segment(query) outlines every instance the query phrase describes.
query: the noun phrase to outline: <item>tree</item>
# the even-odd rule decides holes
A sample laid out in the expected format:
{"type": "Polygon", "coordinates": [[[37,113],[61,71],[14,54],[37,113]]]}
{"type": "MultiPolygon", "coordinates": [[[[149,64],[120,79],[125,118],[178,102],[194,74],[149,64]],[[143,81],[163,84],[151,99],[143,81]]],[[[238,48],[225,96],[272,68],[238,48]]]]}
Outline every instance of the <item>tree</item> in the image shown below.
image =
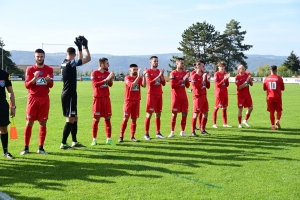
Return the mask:
{"type": "Polygon", "coordinates": [[[246,31],[240,31],[241,28],[240,23],[234,20],[232,20],[227,24],[226,25],[226,29],[222,35],[220,35],[217,46],[216,52],[218,59],[224,61],[226,64],[226,71],[234,71],[236,68],[238,64],[242,64],[247,70],[247,64],[244,60],[248,58],[243,52],[248,50],[254,46],[250,45],[242,44],[242,41],[243,43],[245,37],[246,31]]]}
{"type": "MultiPolygon", "coordinates": [[[[207,63],[211,63],[215,62],[216,58],[214,57],[214,53],[217,42],[219,36],[219,32],[215,30],[214,26],[204,21],[203,23],[198,23],[194,24],[184,31],[182,35],[182,40],[179,44],[181,45],[177,49],[183,53],[185,61],[185,65],[187,69],[191,68],[194,62],[198,60],[202,60],[207,63]]],[[[173,56],[171,60],[172,63],[175,63],[177,57],[173,56]]],[[[174,65],[169,65],[173,70],[177,67],[174,65]]]]}
{"type": "Polygon", "coordinates": [[[11,55],[9,51],[4,50],[3,46],[4,47],[5,46],[4,42],[3,42],[0,37],[0,59],[0,66],[2,70],[2,65],[4,70],[8,72],[10,74],[20,75],[24,75],[25,73],[24,71],[18,68],[14,62],[10,59],[11,55]],[[2,64],[2,47],[3,49],[3,65],[2,64]]]}
{"type": "Polygon", "coordinates": [[[256,76],[259,77],[265,77],[269,75],[270,75],[270,66],[268,65],[262,65],[264,66],[259,66],[257,70],[256,76]]]}
{"type": "Polygon", "coordinates": [[[292,71],[289,69],[284,65],[283,65],[277,68],[277,75],[284,77],[292,77],[293,75],[292,71]]]}
{"type": "Polygon", "coordinates": [[[285,66],[293,72],[298,72],[299,69],[300,71],[300,64],[299,57],[297,57],[297,56],[294,52],[293,50],[290,55],[288,57],[283,64],[285,66]]]}

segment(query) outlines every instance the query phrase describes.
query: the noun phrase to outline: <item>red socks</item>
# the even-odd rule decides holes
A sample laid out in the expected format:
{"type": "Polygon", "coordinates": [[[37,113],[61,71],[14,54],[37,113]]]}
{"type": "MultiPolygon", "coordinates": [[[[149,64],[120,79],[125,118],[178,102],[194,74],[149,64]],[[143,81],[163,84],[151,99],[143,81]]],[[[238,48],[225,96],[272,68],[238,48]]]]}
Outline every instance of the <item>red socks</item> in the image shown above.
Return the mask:
{"type": "MultiPolygon", "coordinates": [[[[46,135],[46,127],[40,126],[39,133],[39,146],[44,146],[44,143],[46,135]]],[[[29,141],[28,144],[29,146],[29,141]]]]}
{"type": "Polygon", "coordinates": [[[97,138],[98,127],[99,121],[93,120],[92,125],[92,136],[93,138],[97,138]]]}
{"type": "Polygon", "coordinates": [[[27,126],[25,127],[24,136],[24,142],[25,146],[29,146],[30,140],[32,133],[32,126],[27,126]]]}

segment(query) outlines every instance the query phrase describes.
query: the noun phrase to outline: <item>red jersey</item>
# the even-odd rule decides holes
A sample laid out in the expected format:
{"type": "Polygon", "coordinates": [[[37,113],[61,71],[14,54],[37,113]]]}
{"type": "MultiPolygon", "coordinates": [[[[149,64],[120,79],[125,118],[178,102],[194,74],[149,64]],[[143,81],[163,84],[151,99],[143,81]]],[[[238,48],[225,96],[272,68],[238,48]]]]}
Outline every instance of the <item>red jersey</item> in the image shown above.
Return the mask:
{"type": "Polygon", "coordinates": [[[105,80],[109,75],[110,74],[108,71],[104,71],[103,73],[98,70],[91,72],[91,78],[93,90],[93,96],[97,98],[98,97],[109,97],[110,95],[108,86],[109,87],[111,87],[113,84],[113,82],[110,82],[105,80]]]}
{"type": "Polygon", "coordinates": [[[228,92],[227,87],[229,86],[229,82],[228,79],[224,79],[224,77],[227,73],[226,72],[222,73],[220,72],[216,72],[214,75],[214,85],[215,97],[218,98],[228,98],[228,92]]]}
{"type": "Polygon", "coordinates": [[[155,80],[154,79],[159,75],[160,71],[161,70],[156,69],[156,70],[150,68],[150,69],[147,70],[146,79],[148,87],[147,95],[148,94],[161,95],[163,94],[162,87],[163,86],[165,86],[166,82],[166,81],[161,79],[161,76],[159,79],[155,80]]]}
{"type": "Polygon", "coordinates": [[[192,81],[191,77],[196,73],[196,70],[194,70],[191,72],[190,73],[189,81],[191,82],[192,81]]]}
{"type": "Polygon", "coordinates": [[[206,92],[206,88],[209,89],[210,87],[210,83],[207,79],[206,77],[205,83],[205,87],[203,87],[203,75],[200,75],[196,73],[195,73],[191,76],[191,80],[193,89],[193,97],[197,97],[196,98],[200,96],[208,94],[206,92]]]}
{"type": "Polygon", "coordinates": [[[125,82],[125,92],[124,99],[127,100],[141,100],[140,86],[142,85],[142,77],[140,77],[138,81],[136,86],[132,87],[133,82],[135,81],[137,77],[127,76],[126,76],[124,80],[125,82]]]}
{"type": "Polygon", "coordinates": [[[185,99],[187,100],[187,96],[185,88],[187,88],[190,86],[190,82],[188,80],[184,81],[183,78],[187,73],[188,72],[182,71],[180,72],[176,70],[175,70],[170,73],[170,80],[171,92],[172,100],[176,100],[185,99]]]}
{"type": "Polygon", "coordinates": [[[28,93],[32,96],[36,96],[40,97],[44,96],[48,96],[49,92],[51,91],[48,89],[53,87],[53,68],[49,66],[45,65],[41,68],[40,68],[35,65],[32,66],[27,68],[26,71],[25,86],[28,90],[28,93]],[[30,81],[34,78],[34,74],[37,70],[38,71],[40,72],[38,78],[37,78],[35,83],[33,83],[30,81]],[[49,75],[51,79],[51,81],[47,83],[48,82],[44,79],[49,75]]]}
{"type": "Polygon", "coordinates": [[[237,74],[235,78],[235,82],[237,87],[236,89],[238,97],[246,98],[251,96],[250,94],[249,85],[241,89],[239,89],[239,86],[243,84],[247,79],[250,75],[249,73],[244,73],[244,75],[237,74]]]}
{"type": "Polygon", "coordinates": [[[276,75],[270,75],[264,79],[264,82],[263,89],[267,91],[267,101],[270,102],[281,102],[282,91],[285,89],[284,85],[283,80],[280,76],[276,75]]]}

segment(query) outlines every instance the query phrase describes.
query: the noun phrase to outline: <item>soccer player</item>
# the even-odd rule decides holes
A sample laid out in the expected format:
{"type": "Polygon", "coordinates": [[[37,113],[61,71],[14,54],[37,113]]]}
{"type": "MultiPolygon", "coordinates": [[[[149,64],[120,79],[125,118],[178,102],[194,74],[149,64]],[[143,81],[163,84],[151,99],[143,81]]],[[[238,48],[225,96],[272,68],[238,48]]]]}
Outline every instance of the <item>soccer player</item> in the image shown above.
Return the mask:
{"type": "Polygon", "coordinates": [[[146,116],[144,124],[145,128],[145,134],[144,138],[147,140],[151,139],[149,134],[150,122],[153,112],[155,112],[156,116],[155,122],[156,124],[156,137],[159,138],[165,138],[160,132],[160,128],[161,120],[160,120],[162,109],[162,104],[163,100],[162,96],[163,92],[162,90],[162,86],[165,86],[166,82],[164,78],[164,69],[157,69],[159,64],[158,63],[158,57],[156,56],[151,56],[150,58],[150,62],[151,68],[147,70],[146,76],[146,80],[148,87],[147,93],[146,112],[146,116]]]}
{"type": "MultiPolygon", "coordinates": [[[[201,110],[198,115],[198,127],[196,127],[197,130],[201,130],[201,126],[202,116],[201,110]]],[[[196,72],[196,68],[197,66],[195,62],[193,65],[194,66],[194,70],[190,73],[190,78],[189,79],[191,83],[191,78],[196,72]]],[[[193,87],[191,90],[192,93],[193,89],[193,87]]]]}
{"type": "Polygon", "coordinates": [[[106,140],[106,144],[112,144],[111,135],[111,123],[110,119],[112,115],[112,111],[110,97],[109,89],[113,84],[114,76],[114,72],[108,72],[109,63],[107,58],[100,58],[98,62],[99,62],[99,68],[91,73],[91,77],[93,92],[93,101],[92,110],[93,114],[92,131],[92,136],[93,140],[91,144],[93,146],[97,145],[97,140],[98,126],[101,116],[105,119],[106,140]]]}
{"type": "Polygon", "coordinates": [[[171,125],[171,132],[169,136],[167,137],[172,137],[175,135],[174,132],[176,121],[177,113],[182,113],[181,124],[181,129],[180,136],[186,136],[185,132],[184,132],[186,124],[186,120],[188,112],[188,100],[185,88],[189,88],[190,84],[189,79],[189,73],[187,73],[184,69],[184,59],[180,57],[176,59],[176,64],[177,68],[170,73],[171,98],[171,108],[172,112],[171,125]]]}
{"type": "Polygon", "coordinates": [[[117,142],[123,142],[124,135],[129,117],[131,116],[131,126],[130,124],[131,133],[130,140],[135,142],[139,142],[139,140],[136,140],[135,137],[136,126],[136,121],[139,116],[140,102],[141,99],[140,86],[145,88],[146,84],[146,78],[145,80],[146,68],[143,72],[142,77],[140,75],[140,71],[141,71],[136,64],[131,64],[130,66],[129,75],[125,77],[124,81],[125,83],[125,87],[124,104],[123,106],[124,118],[121,125],[120,132],[120,138],[117,142]]]}
{"type": "Polygon", "coordinates": [[[53,86],[53,70],[51,67],[44,64],[45,52],[41,49],[37,49],[34,56],[36,64],[30,67],[28,67],[26,71],[25,86],[28,90],[29,95],[27,100],[26,119],[27,120],[24,132],[24,142],[25,146],[23,151],[19,154],[24,155],[29,153],[29,146],[30,140],[32,133],[32,129],[35,120],[39,121],[40,126],[39,131],[39,147],[37,153],[42,154],[48,154],[43,148],[47,130],[46,125],[48,118],[50,106],[50,102],[49,95],[50,90],[53,86]]]}
{"type": "Polygon", "coordinates": [[[213,128],[218,128],[218,127],[216,123],[217,119],[217,113],[219,108],[223,109],[222,110],[223,123],[223,127],[233,127],[227,124],[227,116],[228,96],[228,92],[227,87],[229,86],[229,82],[228,80],[230,76],[230,74],[228,74],[225,72],[225,68],[226,66],[225,62],[219,62],[218,65],[218,70],[215,74],[214,77],[215,101],[215,105],[213,113],[213,128]]]}
{"type": "Polygon", "coordinates": [[[267,105],[267,110],[270,114],[270,119],[272,127],[271,128],[272,130],[276,130],[275,123],[277,127],[276,128],[281,129],[280,123],[280,119],[282,114],[282,92],[285,89],[283,79],[279,76],[277,74],[277,66],[273,65],[270,68],[271,75],[270,75],[264,79],[264,83],[263,87],[264,91],[267,91],[267,99],[266,97],[267,105]],[[275,121],[275,110],[276,112],[276,124],[275,121]]]}
{"type": "Polygon", "coordinates": [[[4,152],[3,156],[10,159],[14,159],[14,155],[13,157],[8,151],[8,126],[10,122],[9,119],[9,115],[11,115],[11,117],[15,117],[15,109],[16,109],[14,92],[12,86],[11,80],[9,75],[7,72],[0,69],[0,139],[2,144],[3,152],[4,152]],[[10,105],[11,103],[10,109],[8,103],[6,99],[6,96],[5,87],[7,91],[10,99],[10,105]]]}
{"type": "Polygon", "coordinates": [[[191,76],[191,80],[193,89],[193,106],[192,127],[192,136],[197,136],[196,131],[195,133],[196,126],[196,122],[199,114],[202,114],[201,127],[201,134],[208,134],[208,133],[205,129],[207,121],[209,106],[208,107],[207,94],[206,89],[210,89],[210,75],[206,73],[205,72],[205,62],[203,61],[200,61],[196,62],[196,72],[191,76]]]}
{"type": "Polygon", "coordinates": [[[235,78],[236,87],[237,93],[238,113],[238,128],[242,128],[241,119],[242,121],[242,114],[243,108],[248,108],[243,123],[245,125],[250,128],[250,124],[248,122],[248,120],[250,116],[253,109],[253,107],[252,98],[250,94],[249,85],[252,86],[253,84],[252,79],[250,73],[249,73],[245,71],[245,67],[243,65],[239,65],[237,69],[238,69],[238,73],[235,78]]]}
{"type": "Polygon", "coordinates": [[[61,96],[62,108],[63,114],[66,118],[66,122],[63,131],[62,140],[60,148],[66,150],[70,149],[71,151],[75,147],[86,147],[77,141],[78,120],[77,105],[77,67],[87,63],[91,60],[90,53],[88,49],[88,41],[84,36],[76,37],[74,42],[78,49],[78,61],[75,61],[76,56],[76,52],[75,48],[71,47],[67,48],[66,58],[61,65],[62,76],[63,82],[63,88],[61,96]],[[67,143],[68,136],[70,135],[70,131],[72,136],[72,144],[70,147],[67,143]],[[85,50],[85,56],[83,59],[82,46],[85,50]]]}

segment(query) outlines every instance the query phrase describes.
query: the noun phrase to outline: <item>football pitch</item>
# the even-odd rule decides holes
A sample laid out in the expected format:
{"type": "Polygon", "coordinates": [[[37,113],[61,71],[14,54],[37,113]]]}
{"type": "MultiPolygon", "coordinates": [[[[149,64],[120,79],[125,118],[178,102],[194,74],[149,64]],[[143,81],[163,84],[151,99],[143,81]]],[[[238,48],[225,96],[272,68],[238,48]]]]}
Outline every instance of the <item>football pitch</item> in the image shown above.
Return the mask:
{"type": "MultiPolygon", "coordinates": [[[[117,143],[123,112],[124,82],[115,82],[110,91],[113,111],[112,122],[112,138],[116,145],[105,145],[104,119],[99,122],[97,146],[91,146],[92,138],[91,134],[92,116],[91,108],[92,102],[92,92],[91,81],[78,82],[78,141],[88,147],[84,149],[64,150],[59,149],[65,120],[62,115],[60,95],[62,88],[62,82],[55,82],[50,94],[51,104],[49,119],[47,125],[47,135],[44,148],[50,154],[46,155],[37,154],[39,124],[35,121],[30,144],[30,153],[21,157],[20,153],[24,148],[23,134],[25,123],[25,114],[27,95],[24,83],[14,81],[13,86],[15,92],[17,108],[15,122],[18,130],[19,140],[9,140],[9,150],[17,159],[11,160],[0,157],[0,192],[5,193],[15,199],[31,199],[35,200],[48,199],[273,199],[300,199],[300,135],[299,98],[300,84],[286,84],[286,89],[283,93],[283,113],[281,121],[282,130],[272,131],[265,101],[266,95],[262,88],[262,83],[256,83],[250,88],[253,100],[254,109],[249,120],[250,128],[244,127],[238,130],[235,84],[230,82],[229,93],[228,122],[233,128],[222,128],[222,111],[218,112],[218,129],[212,129],[212,113],[214,102],[213,82],[208,92],[209,107],[210,107],[207,130],[211,135],[207,136],[191,137],[192,93],[188,92],[190,106],[186,129],[187,137],[179,137],[181,113],[178,115],[174,138],[155,139],[155,121],[152,115],[150,129],[150,141],[144,140],[144,128],[146,89],[142,89],[142,96],[140,112],[140,117],[137,121],[136,139],[140,139],[141,143],[136,143],[129,140],[130,120],[125,133],[124,144],[117,143]]],[[[170,86],[168,82],[163,89],[164,93],[164,100],[161,127],[161,133],[165,136],[169,136],[171,115],[170,106],[170,86]]],[[[71,134],[67,142],[71,145],[71,134]]]]}

